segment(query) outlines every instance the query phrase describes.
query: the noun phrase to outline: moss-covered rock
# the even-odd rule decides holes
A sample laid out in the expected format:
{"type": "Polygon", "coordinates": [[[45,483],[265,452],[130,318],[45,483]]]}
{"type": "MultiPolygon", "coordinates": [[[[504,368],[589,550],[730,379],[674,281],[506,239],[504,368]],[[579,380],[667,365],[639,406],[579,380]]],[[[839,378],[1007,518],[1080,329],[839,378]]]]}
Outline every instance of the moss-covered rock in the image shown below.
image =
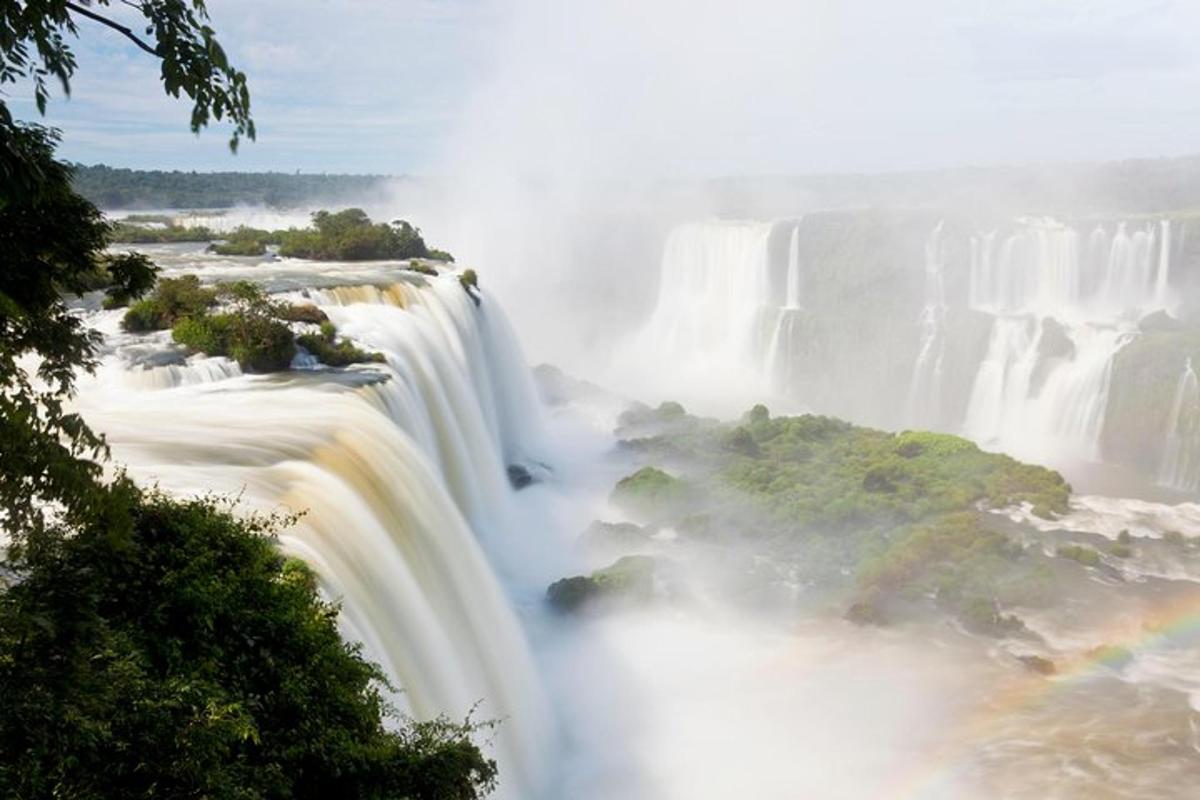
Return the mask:
{"type": "Polygon", "coordinates": [[[654,518],[679,511],[688,500],[688,488],[685,482],[655,467],[647,466],[620,480],[616,485],[611,496],[612,501],[617,505],[631,512],[654,518]]]}
{"type": "Polygon", "coordinates": [[[587,576],[575,576],[556,581],[547,588],[547,600],[551,606],[562,612],[578,612],[599,601],[622,603],[646,603],[654,597],[655,559],[649,556],[632,555],[622,557],[608,567],[595,571],[587,576]]]}

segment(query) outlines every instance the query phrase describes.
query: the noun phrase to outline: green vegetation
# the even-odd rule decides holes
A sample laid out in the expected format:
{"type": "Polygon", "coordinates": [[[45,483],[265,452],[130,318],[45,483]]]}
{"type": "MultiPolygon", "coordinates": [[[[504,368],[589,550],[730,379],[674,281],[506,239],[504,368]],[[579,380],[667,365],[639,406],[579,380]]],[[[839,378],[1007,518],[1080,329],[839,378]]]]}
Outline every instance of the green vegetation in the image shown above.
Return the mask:
{"type": "Polygon", "coordinates": [[[382,354],[363,351],[344,338],[339,339],[326,314],[312,304],[286,304],[271,300],[262,289],[248,282],[204,287],[193,274],[159,280],[152,295],[129,306],[121,325],[128,332],[145,332],[170,328],[174,341],[198,352],[235,359],[246,372],[268,372],[288,369],[299,344],[325,364],[339,368],[355,363],[380,363],[385,360],[382,354]],[[295,335],[286,323],[319,324],[320,332],[295,335]],[[219,304],[221,312],[212,313],[219,304]]]}
{"type": "Polygon", "coordinates": [[[284,234],[280,231],[270,231],[240,226],[232,232],[227,234],[224,241],[211,244],[207,250],[220,255],[233,256],[260,256],[265,254],[267,246],[280,244],[284,234]]]}
{"type": "Polygon", "coordinates": [[[1094,549],[1083,545],[1073,544],[1061,545],[1056,548],[1056,555],[1061,558],[1069,559],[1087,567],[1097,567],[1101,565],[1102,561],[1100,553],[1094,549]]]}
{"type": "Polygon", "coordinates": [[[464,290],[476,305],[479,305],[480,301],[478,286],[478,276],[474,269],[467,269],[462,272],[459,277],[459,281],[464,290]]]}
{"type": "Polygon", "coordinates": [[[206,242],[216,238],[216,234],[206,227],[186,227],[170,224],[160,227],[155,227],[125,222],[117,222],[113,224],[110,240],[116,243],[133,243],[140,244],[163,243],[206,242]]]}
{"type": "Polygon", "coordinates": [[[752,547],[772,564],[788,564],[792,578],[845,598],[848,618],[876,625],[934,610],[954,616],[969,630],[990,635],[1025,635],[1020,621],[1001,608],[1051,602],[1055,581],[1046,559],[993,528],[984,510],[1026,502],[1046,516],[1067,512],[1070,488],[1058,473],[983,451],[967,440],[950,435],[909,431],[895,435],[820,416],[772,417],[764,406],[755,406],[734,425],[689,416],[678,404],[665,403],[656,410],[637,406],[619,417],[620,431],[638,436],[621,443],[648,464],[616,485],[611,499],[638,521],[673,528],[681,539],[716,546],[752,547]],[[671,465],[674,476],[657,465],[671,465]]]}
{"type": "Polygon", "coordinates": [[[147,297],[131,305],[122,320],[122,329],[131,332],[145,332],[170,328],[182,319],[202,314],[218,302],[219,293],[216,289],[202,286],[196,275],[185,275],[178,278],[165,278],[159,279],[152,293],[147,297]]]}
{"type": "MultiPolygon", "coordinates": [[[[475,726],[405,721],[385,729],[379,671],[337,636],[337,608],[322,601],[309,571],[281,557],[270,537],[271,522],[240,519],[207,501],[182,502],[140,493],[126,478],[104,479],[106,445],[64,402],[74,391],[77,374],[94,368],[98,338],[67,307],[64,296],[104,288],[116,302],[136,298],[153,284],[154,267],[140,255],[105,256],[111,230],[94,205],[72,190],[70,167],[55,159],[56,133],[15,121],[6,104],[12,87],[0,93],[0,467],[0,658],[0,796],[19,798],[203,797],[236,798],[406,797],[415,800],[474,800],[490,791],[496,770],[471,741],[475,726]]],[[[191,128],[198,133],[214,116],[232,125],[231,147],[254,134],[244,76],[230,64],[211,27],[202,0],[141,0],[127,4],[145,18],[130,30],[104,16],[110,0],[84,4],[29,0],[0,3],[0,87],[28,80],[38,112],[44,113],[52,80],[67,88],[77,65],[68,43],[98,22],[117,27],[157,60],[167,94],[192,98],[191,128]]]]}
{"type": "Polygon", "coordinates": [[[193,315],[179,319],[172,325],[172,337],[178,343],[211,356],[224,356],[237,361],[243,370],[249,372],[269,372],[287,369],[295,355],[296,343],[290,327],[276,318],[276,304],[270,300],[260,288],[248,282],[239,282],[224,288],[221,294],[231,300],[227,309],[221,313],[193,315]]]}
{"type": "Polygon", "coordinates": [[[419,230],[401,219],[390,223],[373,223],[361,209],[352,208],[339,212],[319,211],[313,214],[313,226],[307,229],[286,231],[281,236],[280,255],[318,260],[340,260],[345,261],[424,258],[430,255],[419,230]]]}
{"type": "Polygon", "coordinates": [[[551,584],[547,591],[547,601],[556,609],[563,612],[577,612],[598,601],[648,602],[653,596],[654,589],[655,560],[648,556],[624,556],[606,568],[594,571],[590,575],[569,577],[551,584]]]}
{"type": "Polygon", "coordinates": [[[0,794],[6,797],[361,797],[476,798],[491,788],[497,768],[469,741],[475,726],[406,721],[399,732],[384,728],[383,675],[337,634],[337,607],[320,599],[314,575],[300,562],[281,556],[271,535],[280,521],[260,518],[239,519],[211,500],[175,501],[160,495],[144,496],[125,482],[118,488],[129,520],[123,531],[89,524],[24,565],[22,579],[0,594],[0,694],[6,699],[0,721],[0,794]]]}
{"type": "Polygon", "coordinates": [[[311,304],[280,304],[276,307],[275,314],[276,318],[287,322],[304,323],[319,325],[328,322],[328,316],[316,306],[311,304]]]}
{"type": "MultiPolygon", "coordinates": [[[[212,209],[239,206],[266,206],[276,208],[299,208],[317,205],[339,205],[382,193],[390,179],[385,176],[281,173],[150,171],[133,170],[99,165],[93,166],[75,165],[74,186],[79,193],[102,208],[117,209],[141,208],[212,209]]],[[[131,216],[130,221],[159,222],[164,220],[148,218],[134,221],[131,216]]]]}
{"type": "Polygon", "coordinates": [[[1039,467],[1023,464],[1007,456],[983,452],[967,440],[944,434],[910,432],[894,435],[823,417],[806,416],[760,421],[747,427],[762,456],[735,458],[722,465],[724,482],[752,497],[779,520],[806,527],[835,529],[853,526],[891,527],[929,520],[938,515],[973,508],[978,502],[995,508],[1028,501],[1042,514],[1065,513],[1070,489],[1058,473],[1039,467]]]}
{"type": "Polygon", "coordinates": [[[348,339],[338,338],[336,328],[330,321],[321,322],[319,334],[304,334],[297,337],[296,342],[323,363],[333,367],[343,367],[358,363],[384,363],[386,360],[383,354],[364,351],[357,347],[348,339]]]}
{"type": "Polygon", "coordinates": [[[611,498],[615,504],[651,517],[657,517],[678,510],[687,499],[689,494],[687,484],[663,471],[651,466],[647,466],[620,480],[614,488],[611,498]]]}

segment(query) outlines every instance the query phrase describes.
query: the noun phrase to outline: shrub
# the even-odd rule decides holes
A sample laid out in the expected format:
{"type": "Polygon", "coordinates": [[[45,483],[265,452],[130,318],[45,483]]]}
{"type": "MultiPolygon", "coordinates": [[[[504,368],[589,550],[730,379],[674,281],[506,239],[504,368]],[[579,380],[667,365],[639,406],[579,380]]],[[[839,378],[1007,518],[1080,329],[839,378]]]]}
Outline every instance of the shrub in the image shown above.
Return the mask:
{"type": "Polygon", "coordinates": [[[218,302],[218,290],[202,286],[197,275],[184,275],[177,278],[160,278],[150,296],[131,305],[122,322],[123,329],[130,332],[143,332],[170,328],[180,319],[201,314],[218,302]]]}
{"type": "Polygon", "coordinates": [[[214,314],[183,319],[172,328],[172,336],[176,342],[211,356],[224,356],[236,360],[245,372],[269,372],[287,369],[295,354],[295,340],[287,325],[265,316],[240,312],[214,314]]]}
{"type": "Polygon", "coordinates": [[[1058,546],[1056,550],[1056,555],[1061,558],[1069,559],[1088,567],[1098,567],[1102,562],[1100,554],[1092,548],[1082,545],[1072,544],[1058,546]]]}
{"type": "Polygon", "coordinates": [[[682,481],[657,468],[648,466],[620,480],[613,489],[612,498],[615,503],[643,513],[655,514],[672,510],[687,499],[687,485],[682,481]]]}
{"type": "Polygon", "coordinates": [[[90,522],[52,548],[39,549],[16,580],[0,588],[0,753],[0,795],[7,797],[67,797],[89,800],[116,797],[345,797],[480,798],[492,788],[497,768],[470,740],[477,726],[403,720],[385,726],[384,675],[337,633],[338,607],[322,600],[312,573],[301,563],[281,556],[272,537],[278,520],[236,517],[210,500],[176,501],[126,488],[129,523],[122,529],[90,522]]]}
{"type": "Polygon", "coordinates": [[[429,252],[417,228],[402,219],[388,223],[373,223],[361,209],[351,208],[339,212],[319,211],[312,215],[313,228],[287,231],[280,234],[280,254],[284,256],[323,260],[370,260],[422,258],[429,257],[429,252]]]}
{"type": "Polygon", "coordinates": [[[750,457],[755,458],[761,455],[760,449],[753,436],[747,428],[740,426],[730,431],[723,437],[722,445],[726,450],[750,457]]]}
{"type": "Polygon", "coordinates": [[[363,351],[346,338],[337,339],[336,327],[327,320],[321,323],[321,330],[319,334],[306,334],[296,337],[296,342],[320,361],[328,366],[335,367],[343,367],[358,363],[383,363],[387,360],[383,353],[363,351]]]}
{"type": "Polygon", "coordinates": [[[285,305],[281,304],[275,314],[276,318],[287,322],[300,323],[307,323],[320,325],[329,321],[327,314],[313,304],[295,304],[285,305]]]}
{"type": "Polygon", "coordinates": [[[118,243],[134,243],[139,244],[201,242],[210,241],[215,237],[212,231],[204,227],[184,227],[172,224],[159,227],[152,227],[124,222],[117,222],[112,225],[110,241],[118,243]]]}

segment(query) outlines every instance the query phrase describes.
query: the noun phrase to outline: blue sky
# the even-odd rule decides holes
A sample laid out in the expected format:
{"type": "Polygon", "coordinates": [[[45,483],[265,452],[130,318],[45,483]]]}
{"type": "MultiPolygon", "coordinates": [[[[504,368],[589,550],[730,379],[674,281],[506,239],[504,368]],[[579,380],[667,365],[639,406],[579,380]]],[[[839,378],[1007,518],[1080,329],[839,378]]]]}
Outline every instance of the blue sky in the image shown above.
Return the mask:
{"type": "MultiPolygon", "coordinates": [[[[537,173],[707,175],[887,170],[977,164],[1172,155],[1200,151],[1200,65],[1192,39],[1200,27],[1200,4],[1179,1],[991,0],[744,0],[728,3],[687,0],[209,0],[213,21],[232,58],[249,75],[260,139],[232,158],[219,126],[197,138],[186,131],[187,105],[161,96],[155,63],[111,32],[83,21],[77,46],[80,68],[70,100],[55,97],[47,121],[64,129],[63,155],[76,161],[150,168],[334,171],[427,174],[469,169],[537,173]]],[[[18,89],[9,98],[20,115],[32,116],[31,105],[18,89]]]]}

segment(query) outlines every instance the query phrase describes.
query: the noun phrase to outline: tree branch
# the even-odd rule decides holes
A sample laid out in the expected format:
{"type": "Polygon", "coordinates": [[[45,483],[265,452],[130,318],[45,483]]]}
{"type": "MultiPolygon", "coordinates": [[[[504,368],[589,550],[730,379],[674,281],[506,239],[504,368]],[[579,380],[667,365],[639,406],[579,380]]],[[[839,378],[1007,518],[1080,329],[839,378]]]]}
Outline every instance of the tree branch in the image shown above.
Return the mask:
{"type": "Polygon", "coordinates": [[[140,49],[154,56],[159,56],[158,51],[133,33],[131,29],[81,6],[67,1],[66,7],[75,12],[121,33],[137,45],[140,49]]]}

